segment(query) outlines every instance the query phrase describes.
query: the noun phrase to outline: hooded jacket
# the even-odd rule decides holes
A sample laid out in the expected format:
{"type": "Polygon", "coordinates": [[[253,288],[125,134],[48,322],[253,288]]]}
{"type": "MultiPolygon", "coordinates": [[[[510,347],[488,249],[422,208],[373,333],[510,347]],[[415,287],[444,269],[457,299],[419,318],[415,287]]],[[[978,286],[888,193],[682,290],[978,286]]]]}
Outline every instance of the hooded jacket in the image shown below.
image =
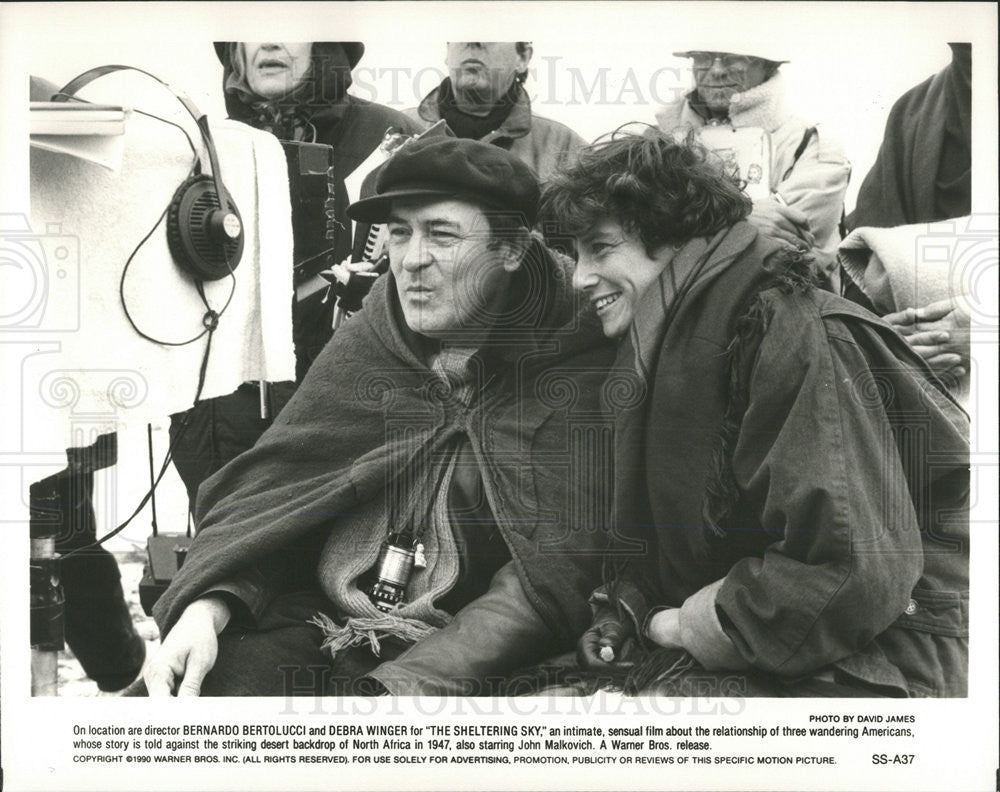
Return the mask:
{"type": "MultiPolygon", "coordinates": [[[[800,211],[807,217],[818,248],[835,255],[840,239],[839,228],[851,167],[843,149],[824,128],[809,123],[791,113],[785,103],[783,78],[779,72],[765,82],[731,98],[728,123],[734,128],[759,127],[769,134],[771,143],[771,192],[779,194],[787,205],[800,211]],[[806,148],[798,151],[803,142],[806,148]]],[[[709,123],[695,108],[692,99],[696,99],[696,92],[692,91],[684,98],[663,107],[655,116],[661,130],[668,133],[699,128],[709,123]]]]}
{"type": "MultiPolygon", "coordinates": [[[[361,59],[365,47],[359,42],[317,42],[313,44],[310,71],[304,80],[291,94],[272,101],[262,101],[252,95],[233,64],[236,42],[216,42],[215,49],[224,67],[223,82],[226,108],[230,118],[270,131],[280,139],[320,143],[334,147],[335,201],[336,220],[344,228],[350,228],[345,213],[348,202],[344,181],[379,146],[389,128],[405,134],[416,134],[421,128],[399,111],[355,97],[346,92],[352,83],[351,71],[361,59]]],[[[337,239],[336,261],[340,262],[350,254],[352,240],[343,234],[337,239]]]]}

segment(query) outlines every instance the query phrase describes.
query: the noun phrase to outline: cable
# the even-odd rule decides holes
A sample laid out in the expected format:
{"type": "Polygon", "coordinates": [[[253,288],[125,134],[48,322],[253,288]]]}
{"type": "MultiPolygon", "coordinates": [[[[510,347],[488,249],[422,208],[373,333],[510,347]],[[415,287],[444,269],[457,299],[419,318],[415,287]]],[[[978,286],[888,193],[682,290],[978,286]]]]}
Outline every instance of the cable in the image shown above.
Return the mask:
{"type": "MultiPolygon", "coordinates": [[[[195,405],[199,401],[204,387],[213,334],[218,326],[219,320],[231,304],[236,288],[235,273],[226,255],[225,262],[231,281],[230,293],[219,312],[212,309],[205,294],[203,283],[197,279],[194,286],[207,310],[202,319],[204,329],[197,336],[182,342],[173,342],[157,339],[140,330],[129,312],[124,292],[125,277],[137,253],[160,225],[169,210],[169,203],[152,227],[132,251],[127,260],[120,279],[119,292],[122,307],[131,326],[142,338],[163,346],[184,346],[208,335],[199,371],[198,383],[194,399],[195,405]]],[[[131,515],[123,522],[102,537],[89,544],[73,550],[60,557],[64,558],[100,546],[124,530],[155,496],[155,491],[170,465],[174,448],[186,431],[191,413],[187,411],[178,432],[171,440],[158,474],[153,480],[152,450],[150,445],[150,466],[151,486],[131,515]]],[[[155,510],[153,520],[153,533],[157,532],[155,510]]],[[[189,176],[196,172],[193,164],[189,176]]]]}

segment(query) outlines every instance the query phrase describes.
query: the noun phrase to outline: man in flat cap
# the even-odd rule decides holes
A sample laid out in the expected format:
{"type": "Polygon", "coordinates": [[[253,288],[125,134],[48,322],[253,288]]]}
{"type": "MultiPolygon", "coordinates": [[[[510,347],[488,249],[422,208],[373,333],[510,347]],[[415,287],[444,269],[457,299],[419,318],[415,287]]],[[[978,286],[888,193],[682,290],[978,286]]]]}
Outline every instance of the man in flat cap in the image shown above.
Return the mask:
{"type": "Polygon", "coordinates": [[[198,533],[181,571],[153,611],[163,635],[162,647],[143,675],[150,695],[190,695],[490,694],[509,690],[514,671],[570,648],[589,621],[588,593],[599,577],[598,555],[606,543],[605,483],[611,430],[600,421],[602,388],[612,354],[597,325],[573,301],[565,268],[529,230],[536,218],[539,190],[531,169],[501,148],[466,139],[434,138],[410,143],[379,172],[375,195],[350,207],[352,219],[388,224],[390,272],[375,284],[361,312],[343,326],[313,365],[299,390],[258,443],[206,482],[198,497],[198,533]]]}

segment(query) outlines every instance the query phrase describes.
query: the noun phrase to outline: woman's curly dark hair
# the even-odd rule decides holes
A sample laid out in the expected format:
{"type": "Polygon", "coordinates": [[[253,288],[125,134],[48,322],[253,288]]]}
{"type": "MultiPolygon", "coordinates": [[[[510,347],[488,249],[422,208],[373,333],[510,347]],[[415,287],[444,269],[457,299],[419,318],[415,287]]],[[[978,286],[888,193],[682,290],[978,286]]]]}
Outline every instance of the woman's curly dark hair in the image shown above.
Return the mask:
{"type": "Polygon", "coordinates": [[[706,149],[693,142],[679,143],[653,127],[646,127],[641,133],[619,130],[581,150],[574,163],[551,177],[542,194],[542,216],[548,229],[558,235],[580,236],[603,218],[610,217],[618,221],[626,232],[638,236],[649,255],[667,244],[678,245],[696,237],[710,236],[748,216],[753,204],[706,149]]]}

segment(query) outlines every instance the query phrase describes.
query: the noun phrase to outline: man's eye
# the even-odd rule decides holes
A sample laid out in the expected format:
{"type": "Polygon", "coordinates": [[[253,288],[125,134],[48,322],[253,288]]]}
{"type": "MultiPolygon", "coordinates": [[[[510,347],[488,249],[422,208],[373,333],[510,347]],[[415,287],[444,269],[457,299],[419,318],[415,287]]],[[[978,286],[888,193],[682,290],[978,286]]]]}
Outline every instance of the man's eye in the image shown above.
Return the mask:
{"type": "Polygon", "coordinates": [[[452,232],[439,230],[431,231],[430,237],[435,241],[442,244],[452,244],[459,239],[458,235],[452,232]]]}
{"type": "Polygon", "coordinates": [[[408,238],[410,235],[410,230],[404,227],[389,228],[389,237],[395,240],[408,238]]]}

